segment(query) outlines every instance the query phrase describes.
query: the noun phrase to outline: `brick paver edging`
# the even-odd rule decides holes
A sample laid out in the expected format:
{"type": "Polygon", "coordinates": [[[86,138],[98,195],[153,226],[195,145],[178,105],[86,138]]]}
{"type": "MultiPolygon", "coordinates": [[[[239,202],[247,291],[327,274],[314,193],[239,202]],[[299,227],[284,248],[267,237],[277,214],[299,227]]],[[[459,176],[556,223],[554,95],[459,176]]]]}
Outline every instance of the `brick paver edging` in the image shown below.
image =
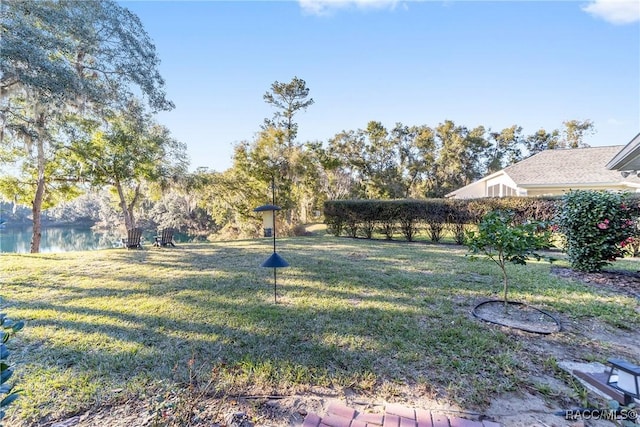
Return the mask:
{"type": "Polygon", "coordinates": [[[503,427],[499,423],[488,421],[475,421],[453,416],[449,417],[441,414],[418,408],[414,409],[397,404],[386,405],[384,414],[364,413],[359,413],[355,410],[337,402],[331,402],[327,410],[327,414],[322,418],[315,414],[309,413],[304,420],[303,427],[421,427],[503,427]]]}

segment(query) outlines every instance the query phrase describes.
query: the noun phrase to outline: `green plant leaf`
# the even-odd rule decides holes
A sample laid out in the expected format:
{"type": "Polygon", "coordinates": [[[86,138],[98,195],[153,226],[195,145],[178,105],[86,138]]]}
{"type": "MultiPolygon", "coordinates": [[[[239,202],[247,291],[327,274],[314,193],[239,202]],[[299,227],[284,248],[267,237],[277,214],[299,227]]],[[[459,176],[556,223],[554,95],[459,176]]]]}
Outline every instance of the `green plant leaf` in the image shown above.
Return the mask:
{"type": "Polygon", "coordinates": [[[2,343],[4,344],[0,344],[0,360],[5,360],[9,357],[10,353],[6,345],[6,344],[2,343]]]}
{"type": "Polygon", "coordinates": [[[13,370],[10,368],[3,370],[0,374],[0,384],[3,384],[10,379],[13,374],[13,370]]]}
{"type": "Polygon", "coordinates": [[[17,399],[19,398],[19,394],[15,393],[13,393],[9,395],[1,401],[0,402],[0,407],[7,407],[17,399]]]}
{"type": "Polygon", "coordinates": [[[23,321],[18,321],[13,325],[12,329],[14,333],[19,331],[23,329],[25,325],[25,322],[23,321]]]}

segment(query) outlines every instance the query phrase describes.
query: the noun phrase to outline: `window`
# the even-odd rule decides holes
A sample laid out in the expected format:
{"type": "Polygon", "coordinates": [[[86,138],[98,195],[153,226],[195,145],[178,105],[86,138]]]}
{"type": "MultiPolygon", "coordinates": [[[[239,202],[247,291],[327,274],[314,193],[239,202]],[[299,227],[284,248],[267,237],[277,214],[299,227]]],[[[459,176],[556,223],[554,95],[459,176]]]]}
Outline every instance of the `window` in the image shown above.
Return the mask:
{"type": "Polygon", "coordinates": [[[497,184],[487,187],[487,197],[506,197],[517,196],[517,193],[516,189],[511,187],[504,184],[497,184]]]}

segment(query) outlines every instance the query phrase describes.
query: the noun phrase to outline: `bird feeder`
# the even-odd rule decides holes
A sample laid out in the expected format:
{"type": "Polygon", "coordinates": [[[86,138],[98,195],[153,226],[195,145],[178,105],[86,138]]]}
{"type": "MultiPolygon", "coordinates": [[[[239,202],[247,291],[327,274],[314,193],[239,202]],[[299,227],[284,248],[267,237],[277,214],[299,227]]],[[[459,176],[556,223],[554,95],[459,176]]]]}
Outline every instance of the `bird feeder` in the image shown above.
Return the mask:
{"type": "Polygon", "coordinates": [[[254,212],[261,212],[263,216],[263,227],[264,237],[273,237],[273,254],[264,261],[260,266],[267,268],[273,268],[274,282],[274,302],[277,303],[277,268],[288,267],[289,263],[276,252],[276,225],[275,212],[282,209],[275,205],[275,181],[273,176],[272,178],[272,192],[273,204],[269,204],[258,207],[254,209],[254,212]]]}
{"type": "Polygon", "coordinates": [[[254,212],[261,212],[263,217],[263,231],[264,237],[273,237],[275,229],[275,212],[281,210],[281,208],[272,204],[267,204],[254,209],[254,212]]]}

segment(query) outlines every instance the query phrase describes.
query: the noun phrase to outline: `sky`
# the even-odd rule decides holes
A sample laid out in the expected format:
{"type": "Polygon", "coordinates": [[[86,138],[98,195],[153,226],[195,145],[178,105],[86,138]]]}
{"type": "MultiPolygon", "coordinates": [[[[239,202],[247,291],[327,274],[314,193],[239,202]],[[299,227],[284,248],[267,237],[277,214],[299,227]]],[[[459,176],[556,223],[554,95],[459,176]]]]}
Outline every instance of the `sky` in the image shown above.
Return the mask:
{"type": "Polygon", "coordinates": [[[340,131],[362,129],[373,119],[391,129],[395,124],[436,126],[447,119],[469,128],[482,125],[496,132],[515,124],[521,126],[525,135],[544,129],[561,129],[565,120],[593,120],[597,132],[583,141],[592,146],[625,145],[640,131],[640,1],[494,1],[302,0],[298,1],[123,1],[119,3],[137,15],[156,46],[168,96],[177,105],[173,111],[159,113],[156,120],[170,129],[173,136],[187,145],[192,170],[201,167],[222,172],[232,166],[233,144],[254,140],[265,118],[273,117],[275,110],[262,99],[274,82],[289,82],[294,76],[305,80],[315,104],[294,116],[299,126],[298,141],[327,141],[340,131]]]}

